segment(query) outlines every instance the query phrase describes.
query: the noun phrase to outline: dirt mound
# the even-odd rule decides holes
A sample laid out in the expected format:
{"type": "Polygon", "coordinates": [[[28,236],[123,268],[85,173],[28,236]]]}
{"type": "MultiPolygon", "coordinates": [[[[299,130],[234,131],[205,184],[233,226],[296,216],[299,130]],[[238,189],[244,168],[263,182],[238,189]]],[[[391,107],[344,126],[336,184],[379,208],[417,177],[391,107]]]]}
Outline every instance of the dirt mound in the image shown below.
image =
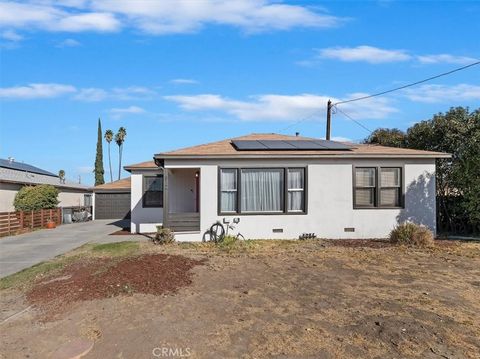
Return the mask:
{"type": "Polygon", "coordinates": [[[119,260],[111,258],[98,258],[75,263],[67,266],[57,275],[36,283],[26,295],[28,301],[44,311],[47,316],[65,309],[71,302],[107,298],[124,294],[142,293],[158,295],[176,291],[180,288],[191,284],[192,273],[191,269],[197,265],[203,264],[204,262],[177,255],[155,254],[148,254],[119,260]]]}

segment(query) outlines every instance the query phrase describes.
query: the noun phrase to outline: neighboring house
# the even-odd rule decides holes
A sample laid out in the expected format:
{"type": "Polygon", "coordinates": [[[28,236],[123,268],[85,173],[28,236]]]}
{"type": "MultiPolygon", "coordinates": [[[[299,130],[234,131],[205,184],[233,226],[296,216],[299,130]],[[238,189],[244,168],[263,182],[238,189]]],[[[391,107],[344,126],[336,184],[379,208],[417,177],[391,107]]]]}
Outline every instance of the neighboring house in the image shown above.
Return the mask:
{"type": "Polygon", "coordinates": [[[241,219],[235,229],[248,238],[297,238],[304,233],[315,233],[318,238],[384,238],[398,222],[411,221],[425,225],[435,231],[435,159],[450,157],[444,153],[362,144],[348,144],[302,137],[273,134],[252,134],[250,135],[154,155],[154,161],[124,167],[131,172],[131,232],[154,232],[159,224],[174,229],[177,240],[199,241],[213,223],[241,219]]]}
{"type": "Polygon", "coordinates": [[[96,186],[92,188],[93,192],[93,219],[123,219],[130,218],[131,194],[131,179],[130,177],[96,186]]]}
{"type": "Polygon", "coordinates": [[[0,159],[0,212],[14,211],[13,201],[18,191],[24,186],[28,185],[49,184],[55,186],[59,192],[58,198],[60,207],[65,207],[91,205],[91,192],[88,187],[84,185],[66,181],[62,181],[57,175],[34,166],[23,163],[18,163],[11,159],[8,160],[0,159]]]}

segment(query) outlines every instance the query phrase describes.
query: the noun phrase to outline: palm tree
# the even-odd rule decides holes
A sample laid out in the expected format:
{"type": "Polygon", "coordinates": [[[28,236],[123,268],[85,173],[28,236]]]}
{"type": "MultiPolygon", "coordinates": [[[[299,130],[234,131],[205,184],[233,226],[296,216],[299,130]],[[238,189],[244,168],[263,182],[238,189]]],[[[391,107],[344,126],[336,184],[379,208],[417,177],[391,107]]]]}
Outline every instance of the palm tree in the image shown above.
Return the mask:
{"type": "Polygon", "coordinates": [[[106,130],[104,137],[108,144],[108,149],[109,165],[111,182],[113,182],[112,168],[111,163],[111,157],[110,144],[113,139],[114,135],[112,130],[108,129],[109,130],[106,130]]]}
{"type": "Polygon", "coordinates": [[[118,176],[118,180],[120,180],[121,172],[122,155],[123,149],[123,144],[127,135],[126,130],[124,127],[120,127],[116,135],[115,136],[115,141],[116,143],[119,147],[119,163],[118,176]]]}

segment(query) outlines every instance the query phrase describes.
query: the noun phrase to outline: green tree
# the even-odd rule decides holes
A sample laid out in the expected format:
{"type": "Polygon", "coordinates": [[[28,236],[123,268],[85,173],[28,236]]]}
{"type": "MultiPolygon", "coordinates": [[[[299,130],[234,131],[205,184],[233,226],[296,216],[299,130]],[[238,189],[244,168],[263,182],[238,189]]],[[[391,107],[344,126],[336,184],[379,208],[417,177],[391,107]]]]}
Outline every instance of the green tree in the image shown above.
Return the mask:
{"type": "Polygon", "coordinates": [[[109,165],[110,177],[112,183],[113,181],[112,169],[111,162],[111,147],[110,145],[114,137],[113,131],[109,129],[108,128],[105,132],[104,138],[108,144],[108,151],[109,165]]]}
{"type": "Polygon", "coordinates": [[[17,193],[14,200],[14,206],[16,211],[27,211],[43,209],[49,209],[56,208],[59,202],[57,198],[58,196],[58,190],[54,186],[50,185],[38,185],[36,186],[25,186],[20,189],[17,193]]]}
{"type": "Polygon", "coordinates": [[[59,170],[59,171],[58,175],[61,183],[65,183],[65,175],[66,175],[64,170],[59,170]]]}
{"type": "Polygon", "coordinates": [[[101,121],[99,117],[98,124],[97,142],[96,153],[95,164],[94,168],[95,180],[95,186],[100,185],[105,183],[104,178],[103,154],[102,140],[102,136],[101,121]]]}
{"type": "Polygon", "coordinates": [[[115,141],[119,148],[119,161],[118,176],[118,180],[120,180],[121,172],[121,168],[123,149],[123,143],[125,142],[126,136],[127,135],[126,130],[124,127],[120,127],[116,135],[115,136],[115,141]]]}
{"type": "Polygon", "coordinates": [[[402,131],[395,128],[391,129],[385,128],[378,128],[372,132],[370,136],[364,140],[364,143],[371,144],[377,144],[385,146],[394,147],[406,147],[406,134],[402,131]]]}
{"type": "Polygon", "coordinates": [[[452,159],[437,159],[436,171],[437,199],[440,230],[455,232],[480,232],[480,108],[470,113],[468,108],[459,107],[451,109],[447,112],[434,115],[432,119],[418,123],[407,130],[407,144],[408,148],[445,152],[452,154],[452,159]]]}

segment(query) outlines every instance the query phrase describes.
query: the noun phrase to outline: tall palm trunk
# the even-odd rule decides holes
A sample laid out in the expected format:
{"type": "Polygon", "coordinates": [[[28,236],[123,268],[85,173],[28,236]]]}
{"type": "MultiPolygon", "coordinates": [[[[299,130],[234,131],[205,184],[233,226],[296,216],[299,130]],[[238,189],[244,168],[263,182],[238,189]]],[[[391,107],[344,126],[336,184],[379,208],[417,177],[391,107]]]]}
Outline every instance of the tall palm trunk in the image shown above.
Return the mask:
{"type": "Polygon", "coordinates": [[[121,172],[122,155],[123,144],[122,144],[120,145],[119,146],[119,161],[118,176],[118,180],[120,180],[121,172]]]}
{"type": "Polygon", "coordinates": [[[112,166],[111,163],[111,151],[110,142],[108,142],[108,150],[109,162],[109,166],[111,182],[113,182],[112,166]]]}

